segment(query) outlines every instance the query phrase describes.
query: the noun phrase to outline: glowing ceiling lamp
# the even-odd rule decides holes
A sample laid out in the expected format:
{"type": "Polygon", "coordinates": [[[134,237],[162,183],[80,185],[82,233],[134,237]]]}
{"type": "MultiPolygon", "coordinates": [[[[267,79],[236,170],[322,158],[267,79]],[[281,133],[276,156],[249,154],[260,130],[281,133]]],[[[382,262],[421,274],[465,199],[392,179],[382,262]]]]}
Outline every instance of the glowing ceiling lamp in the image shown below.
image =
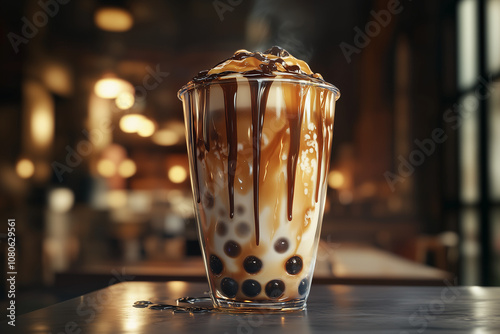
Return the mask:
{"type": "Polygon", "coordinates": [[[133,106],[135,102],[135,98],[133,94],[127,91],[122,91],[117,97],[115,101],[116,106],[120,109],[125,110],[129,109],[133,106]]]}
{"type": "Polygon", "coordinates": [[[138,130],[137,132],[139,136],[144,137],[148,137],[152,136],[155,130],[155,126],[154,122],[147,118],[145,118],[140,125],[138,130]]]}
{"type": "Polygon", "coordinates": [[[155,133],[154,134],[152,138],[153,142],[157,144],[157,145],[166,146],[171,146],[176,144],[179,142],[180,138],[179,134],[175,131],[170,129],[163,129],[159,130],[155,133]]]}
{"type": "Polygon", "coordinates": [[[139,131],[146,117],[140,114],[128,114],[123,116],[120,120],[119,125],[121,130],[126,133],[134,133],[139,131]]]}
{"type": "Polygon", "coordinates": [[[128,82],[122,79],[116,78],[105,78],[98,80],[94,87],[94,91],[96,95],[102,98],[111,99],[116,98],[122,94],[123,92],[127,92],[131,94],[135,91],[134,90],[133,85],[128,82]]]}
{"type": "Polygon", "coordinates": [[[24,179],[27,179],[33,176],[35,169],[34,165],[32,161],[28,159],[21,159],[17,162],[16,167],[16,172],[18,176],[24,179]]]}
{"type": "Polygon", "coordinates": [[[106,31],[117,32],[123,32],[129,30],[133,25],[133,18],[130,12],[123,8],[117,7],[100,7],[95,13],[94,17],[94,21],[97,27],[101,29],[106,31]]]}
{"type": "Polygon", "coordinates": [[[331,188],[335,189],[339,189],[340,188],[344,185],[345,179],[344,175],[341,172],[333,170],[328,174],[328,184],[331,188]]]}
{"type": "Polygon", "coordinates": [[[187,173],[186,169],[182,166],[178,165],[175,165],[170,168],[168,172],[168,177],[171,182],[176,183],[181,183],[185,181],[187,177],[187,173]]]}
{"type": "Polygon", "coordinates": [[[118,173],[121,177],[125,178],[129,178],[135,174],[137,169],[136,166],[135,162],[129,159],[125,159],[127,160],[122,161],[119,166],[118,169],[118,173]]]}
{"type": "Polygon", "coordinates": [[[116,172],[116,166],[114,162],[108,159],[102,159],[98,161],[97,166],[97,170],[100,175],[107,178],[114,176],[116,172]]]}

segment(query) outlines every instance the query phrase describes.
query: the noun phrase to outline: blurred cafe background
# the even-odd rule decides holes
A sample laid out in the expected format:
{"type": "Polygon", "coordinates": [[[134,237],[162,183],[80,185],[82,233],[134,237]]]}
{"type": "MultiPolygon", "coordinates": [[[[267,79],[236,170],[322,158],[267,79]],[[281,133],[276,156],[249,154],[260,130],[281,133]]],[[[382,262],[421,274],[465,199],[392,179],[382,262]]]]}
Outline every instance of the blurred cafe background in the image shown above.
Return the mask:
{"type": "Polygon", "coordinates": [[[195,227],[181,104],[175,93],[199,71],[209,68],[239,49],[263,51],[276,44],[309,63],[312,69],[340,88],[342,95],[337,105],[327,199],[315,283],[426,285],[500,285],[500,0],[367,0],[345,1],[190,0],[182,1],[148,0],[31,0],[3,2],[0,14],[0,283],[0,304],[6,301],[7,251],[7,220],[16,219],[17,314],[76,296],[121,280],[201,281],[205,279],[195,227]]]}

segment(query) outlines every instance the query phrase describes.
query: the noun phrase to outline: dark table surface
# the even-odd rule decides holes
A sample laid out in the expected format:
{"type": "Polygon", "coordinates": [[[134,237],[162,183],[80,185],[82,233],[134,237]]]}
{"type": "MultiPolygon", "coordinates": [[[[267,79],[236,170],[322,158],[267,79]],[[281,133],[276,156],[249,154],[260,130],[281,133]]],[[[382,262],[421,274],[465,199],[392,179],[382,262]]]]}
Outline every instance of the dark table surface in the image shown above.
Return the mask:
{"type": "Polygon", "coordinates": [[[313,285],[306,311],[282,314],[229,314],[216,312],[195,314],[189,313],[174,313],[170,310],[154,310],[147,308],[133,308],[133,302],[140,300],[173,303],[176,298],[187,296],[203,296],[208,287],[203,283],[189,283],[178,281],[159,283],[130,281],[112,285],[104,289],[17,317],[15,328],[0,322],[0,333],[150,333],[229,333],[351,333],[395,333],[399,334],[422,333],[470,333],[479,334],[500,333],[500,287],[458,287],[450,286],[432,287],[321,285],[313,285]]]}

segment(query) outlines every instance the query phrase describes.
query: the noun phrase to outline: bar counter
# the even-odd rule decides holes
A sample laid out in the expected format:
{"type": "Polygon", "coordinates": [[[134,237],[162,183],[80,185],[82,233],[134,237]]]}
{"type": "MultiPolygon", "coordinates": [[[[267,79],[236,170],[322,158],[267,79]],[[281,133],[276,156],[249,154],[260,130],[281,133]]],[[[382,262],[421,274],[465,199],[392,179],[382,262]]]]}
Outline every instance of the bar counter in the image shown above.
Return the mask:
{"type": "Polygon", "coordinates": [[[157,310],[133,307],[134,302],[145,299],[152,302],[174,304],[177,298],[188,296],[195,297],[206,296],[207,284],[178,281],[164,282],[135,282],[132,277],[120,276],[122,282],[94,292],[17,317],[15,328],[4,322],[0,323],[0,333],[7,333],[157,333],[290,333],[395,333],[399,334],[422,333],[462,333],[485,334],[500,333],[500,287],[455,287],[451,281],[445,281],[442,287],[385,286],[313,285],[306,310],[300,312],[277,314],[273,313],[231,314],[218,312],[198,313],[174,313],[170,310],[157,310]]]}

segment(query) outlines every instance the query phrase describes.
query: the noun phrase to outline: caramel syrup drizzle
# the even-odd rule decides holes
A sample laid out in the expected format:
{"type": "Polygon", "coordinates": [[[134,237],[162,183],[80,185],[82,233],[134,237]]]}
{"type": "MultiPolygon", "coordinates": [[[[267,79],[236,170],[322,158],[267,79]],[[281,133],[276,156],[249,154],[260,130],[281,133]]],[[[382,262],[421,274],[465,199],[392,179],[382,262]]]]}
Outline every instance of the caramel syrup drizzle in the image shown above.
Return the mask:
{"type": "Polygon", "coordinates": [[[317,166],[318,165],[315,202],[317,203],[319,199],[319,194],[321,181],[322,167],[323,163],[322,158],[323,160],[324,142],[325,138],[324,137],[324,119],[323,114],[325,110],[325,100],[324,96],[325,92],[321,91],[320,93],[316,95],[316,105],[317,111],[316,113],[318,118],[317,122],[318,126],[318,135],[317,140],[318,146],[317,150],[318,158],[317,166]]]}
{"type": "MultiPolygon", "coordinates": [[[[305,100],[311,87],[304,85],[287,88],[286,105],[290,143],[287,161],[287,209],[288,221],[292,220],[296,170],[298,161],[300,148],[301,130],[305,105],[305,100]]],[[[253,162],[253,198],[256,245],[259,245],[260,235],[259,208],[259,190],[262,132],[269,92],[272,82],[264,80],[249,80],[251,94],[253,162]]],[[[209,135],[209,84],[198,90],[198,108],[194,108],[192,92],[187,94],[187,102],[193,114],[188,120],[191,155],[193,159],[195,191],[197,203],[201,203],[197,159],[203,159],[203,155],[197,156],[197,148],[209,152],[210,148],[209,135]],[[198,131],[200,122],[202,134],[198,135],[198,131]],[[198,136],[201,140],[198,146],[198,136]]],[[[228,189],[230,209],[230,218],[234,218],[234,183],[237,164],[237,114],[236,109],[237,83],[236,79],[230,79],[220,85],[223,91],[225,112],[226,133],[228,153],[227,157],[228,173],[228,189]]],[[[328,97],[328,92],[321,91],[315,94],[315,104],[318,129],[317,147],[318,167],[315,199],[318,203],[321,181],[325,144],[331,140],[331,122],[326,122],[325,108],[328,97]]]]}

